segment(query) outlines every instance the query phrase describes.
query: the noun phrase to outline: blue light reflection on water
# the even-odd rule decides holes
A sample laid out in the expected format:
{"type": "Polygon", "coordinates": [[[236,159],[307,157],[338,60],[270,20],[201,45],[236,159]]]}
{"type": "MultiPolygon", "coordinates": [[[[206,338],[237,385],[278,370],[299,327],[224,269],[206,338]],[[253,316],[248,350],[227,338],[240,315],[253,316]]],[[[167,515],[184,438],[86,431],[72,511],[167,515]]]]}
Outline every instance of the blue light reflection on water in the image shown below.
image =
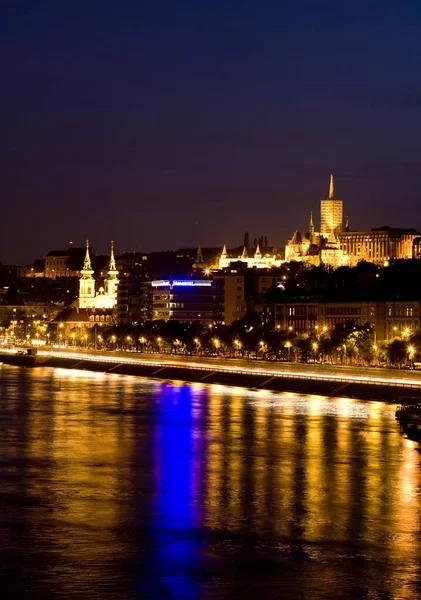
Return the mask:
{"type": "Polygon", "coordinates": [[[194,403],[200,404],[200,391],[188,386],[173,386],[162,384],[159,391],[159,415],[154,436],[154,476],[155,480],[154,515],[150,581],[150,585],[144,581],[142,585],[143,591],[151,596],[184,599],[199,597],[199,584],[194,579],[194,574],[198,569],[198,561],[200,554],[200,538],[194,534],[194,526],[197,521],[198,504],[194,501],[198,493],[195,487],[198,481],[197,471],[200,467],[195,439],[197,432],[195,432],[197,411],[193,407],[194,403]],[[158,590],[157,581],[161,584],[158,590]]]}

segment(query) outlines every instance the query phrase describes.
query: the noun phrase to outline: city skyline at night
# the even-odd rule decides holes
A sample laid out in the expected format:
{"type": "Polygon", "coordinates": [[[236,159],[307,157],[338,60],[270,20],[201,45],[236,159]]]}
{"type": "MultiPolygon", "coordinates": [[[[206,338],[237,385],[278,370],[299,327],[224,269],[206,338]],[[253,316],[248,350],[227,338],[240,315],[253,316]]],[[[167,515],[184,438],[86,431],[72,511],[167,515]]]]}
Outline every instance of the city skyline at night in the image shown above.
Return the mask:
{"type": "Polygon", "coordinates": [[[311,0],[194,0],[3,1],[0,11],[0,152],[1,178],[0,293],[0,553],[0,597],[16,600],[81,598],[206,600],[404,598],[421,598],[421,175],[420,132],[421,2],[311,0]]]}
{"type": "Polygon", "coordinates": [[[110,2],[64,5],[7,2],[1,33],[3,93],[0,121],[4,132],[2,194],[5,209],[0,261],[21,264],[76,239],[80,244],[94,230],[98,251],[105,252],[110,238],[124,239],[126,250],[154,251],[189,246],[222,246],[225,240],[237,240],[245,230],[263,231],[277,248],[284,245],[294,227],[302,227],[316,199],[324,196],[326,173],[334,172],[340,185],[340,195],[352,210],[352,229],[387,226],[418,229],[421,225],[418,132],[420,88],[414,78],[421,47],[418,31],[421,9],[416,3],[393,7],[359,1],[348,6],[328,1],[321,6],[311,3],[228,6],[224,3],[171,3],[165,0],[146,6],[128,0],[117,6],[110,2]]]}

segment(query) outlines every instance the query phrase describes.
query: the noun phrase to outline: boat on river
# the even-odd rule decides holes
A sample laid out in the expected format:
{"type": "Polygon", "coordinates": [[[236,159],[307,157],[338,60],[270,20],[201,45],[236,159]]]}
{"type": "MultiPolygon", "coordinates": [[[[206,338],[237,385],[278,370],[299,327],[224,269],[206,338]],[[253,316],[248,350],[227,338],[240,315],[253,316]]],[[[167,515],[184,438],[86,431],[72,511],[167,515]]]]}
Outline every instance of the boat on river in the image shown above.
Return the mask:
{"type": "Polygon", "coordinates": [[[395,413],[395,416],[404,432],[410,437],[421,439],[421,403],[416,403],[414,404],[407,404],[398,406],[395,413]]]}

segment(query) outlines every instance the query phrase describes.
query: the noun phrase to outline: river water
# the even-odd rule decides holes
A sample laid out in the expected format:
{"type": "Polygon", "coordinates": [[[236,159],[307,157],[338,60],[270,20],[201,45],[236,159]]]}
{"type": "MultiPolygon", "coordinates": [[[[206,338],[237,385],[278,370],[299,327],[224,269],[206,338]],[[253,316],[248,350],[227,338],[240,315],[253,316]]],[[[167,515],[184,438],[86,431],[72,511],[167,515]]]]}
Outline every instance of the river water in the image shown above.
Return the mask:
{"type": "Polygon", "coordinates": [[[27,369],[0,365],[0,597],[10,599],[192,599],[271,598],[306,599],[367,598],[372,599],[419,598],[421,594],[421,459],[417,443],[404,438],[394,420],[394,406],[347,399],[247,391],[241,388],[169,383],[124,376],[45,368],[27,369]]]}

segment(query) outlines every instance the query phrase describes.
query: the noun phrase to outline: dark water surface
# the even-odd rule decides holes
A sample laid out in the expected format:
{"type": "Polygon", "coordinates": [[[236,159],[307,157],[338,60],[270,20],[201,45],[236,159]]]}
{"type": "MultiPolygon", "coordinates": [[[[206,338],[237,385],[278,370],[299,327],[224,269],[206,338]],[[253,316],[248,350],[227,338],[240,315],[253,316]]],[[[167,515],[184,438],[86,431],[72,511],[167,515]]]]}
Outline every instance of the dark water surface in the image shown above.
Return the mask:
{"type": "Polygon", "coordinates": [[[404,438],[394,420],[394,406],[343,399],[264,393],[217,386],[179,385],[135,378],[47,368],[25,369],[1,365],[0,374],[0,598],[64,599],[243,598],[369,599],[420,598],[421,594],[421,463],[418,444],[404,438]]]}

